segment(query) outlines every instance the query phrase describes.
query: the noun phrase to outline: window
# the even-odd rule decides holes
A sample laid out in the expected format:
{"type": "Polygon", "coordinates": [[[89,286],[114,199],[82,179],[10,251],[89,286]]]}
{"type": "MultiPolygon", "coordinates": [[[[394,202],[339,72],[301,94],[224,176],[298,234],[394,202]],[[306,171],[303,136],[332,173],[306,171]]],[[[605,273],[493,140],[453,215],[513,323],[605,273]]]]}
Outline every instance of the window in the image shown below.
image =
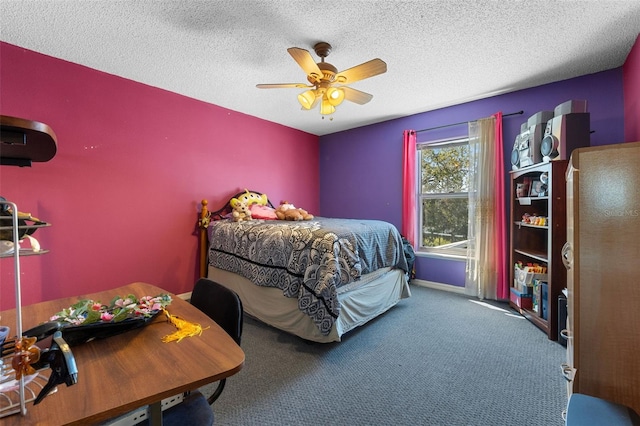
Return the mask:
{"type": "Polygon", "coordinates": [[[468,221],[469,151],[469,141],[466,137],[457,139],[418,144],[417,163],[420,167],[418,188],[419,198],[419,250],[425,252],[466,256],[468,221]]]}

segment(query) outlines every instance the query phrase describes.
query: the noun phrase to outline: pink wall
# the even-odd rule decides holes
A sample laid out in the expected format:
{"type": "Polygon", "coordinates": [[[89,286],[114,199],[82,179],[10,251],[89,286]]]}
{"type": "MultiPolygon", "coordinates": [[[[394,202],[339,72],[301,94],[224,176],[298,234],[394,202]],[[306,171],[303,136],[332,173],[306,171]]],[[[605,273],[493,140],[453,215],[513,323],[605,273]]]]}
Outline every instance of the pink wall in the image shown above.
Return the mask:
{"type": "MultiPolygon", "coordinates": [[[[48,123],[57,135],[58,153],[51,161],[24,168],[5,166],[0,167],[0,195],[16,203],[21,211],[29,212],[53,225],[34,233],[43,247],[50,250],[49,254],[21,258],[22,299],[25,304],[113,288],[135,281],[149,282],[177,294],[190,291],[196,277],[197,238],[194,233],[199,201],[206,197],[213,209],[244,187],[265,192],[275,202],[287,199],[315,214],[319,213],[318,137],[253,117],[0,42],[0,114],[48,123]]],[[[0,262],[0,308],[14,307],[13,263],[7,258],[0,262]]]]}
{"type": "Polygon", "coordinates": [[[629,142],[636,141],[640,141],[640,34],[634,45],[623,66],[624,101],[625,119],[625,141],[629,142]]]}

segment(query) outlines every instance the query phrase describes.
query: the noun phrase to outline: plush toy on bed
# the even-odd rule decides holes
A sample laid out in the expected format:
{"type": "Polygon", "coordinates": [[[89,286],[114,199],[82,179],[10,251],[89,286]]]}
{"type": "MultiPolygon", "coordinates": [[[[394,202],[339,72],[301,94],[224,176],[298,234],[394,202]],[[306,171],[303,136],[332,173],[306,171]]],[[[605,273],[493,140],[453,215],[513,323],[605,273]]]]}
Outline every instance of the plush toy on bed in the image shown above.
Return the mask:
{"type": "Polygon", "coordinates": [[[304,220],[311,220],[315,217],[310,214],[305,210],[300,208],[296,208],[295,206],[287,201],[282,201],[276,210],[276,214],[279,220],[285,220],[297,221],[304,220]]]}
{"type": "Polygon", "coordinates": [[[230,200],[230,204],[232,207],[232,217],[235,222],[244,221],[252,220],[251,212],[248,205],[246,201],[237,199],[238,198],[233,198],[230,200]]]}
{"type": "Polygon", "coordinates": [[[245,187],[245,193],[237,196],[238,200],[246,202],[250,208],[253,204],[264,205],[268,205],[268,198],[266,194],[261,194],[254,192],[248,191],[245,187]]]}

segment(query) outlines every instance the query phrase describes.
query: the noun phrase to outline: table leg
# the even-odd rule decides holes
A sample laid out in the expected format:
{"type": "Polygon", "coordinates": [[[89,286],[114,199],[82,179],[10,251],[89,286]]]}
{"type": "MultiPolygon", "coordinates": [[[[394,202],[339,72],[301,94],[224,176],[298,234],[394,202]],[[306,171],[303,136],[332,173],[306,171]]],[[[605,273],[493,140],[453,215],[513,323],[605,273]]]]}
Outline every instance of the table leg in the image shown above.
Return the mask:
{"type": "Polygon", "coordinates": [[[163,422],[162,415],[162,405],[161,400],[157,402],[149,405],[149,426],[162,426],[163,422]]]}

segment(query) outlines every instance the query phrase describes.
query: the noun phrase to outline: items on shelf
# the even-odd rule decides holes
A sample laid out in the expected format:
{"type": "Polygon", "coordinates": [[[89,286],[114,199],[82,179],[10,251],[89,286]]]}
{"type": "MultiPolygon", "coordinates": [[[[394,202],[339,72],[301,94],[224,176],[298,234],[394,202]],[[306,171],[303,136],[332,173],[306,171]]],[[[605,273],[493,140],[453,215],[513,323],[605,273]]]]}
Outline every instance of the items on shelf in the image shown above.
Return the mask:
{"type": "Polygon", "coordinates": [[[548,173],[543,173],[534,178],[530,177],[523,178],[521,182],[516,183],[515,189],[517,198],[534,197],[543,197],[547,196],[548,186],[548,173]]]}
{"type": "Polygon", "coordinates": [[[590,114],[587,110],[587,100],[569,100],[560,104],[552,111],[540,111],[534,114],[520,126],[520,132],[515,139],[511,154],[511,160],[512,170],[515,171],[541,163],[559,160],[568,160],[572,151],[577,148],[591,145],[589,137],[590,129],[590,114]]]}
{"type": "Polygon", "coordinates": [[[529,192],[530,182],[532,181],[528,178],[524,178],[523,181],[516,184],[516,197],[520,198],[528,196],[529,192]]]}
{"type": "Polygon", "coordinates": [[[18,247],[21,255],[30,254],[37,254],[47,252],[42,250],[38,241],[33,235],[38,228],[49,226],[49,224],[35,217],[30,213],[14,211],[11,205],[4,197],[0,197],[0,256],[12,256],[15,251],[14,228],[14,216],[17,220],[17,235],[18,247]],[[28,243],[27,247],[24,247],[24,243],[28,243]]]}
{"type": "Polygon", "coordinates": [[[532,311],[539,313],[542,318],[546,320],[548,317],[548,306],[547,302],[548,298],[548,283],[539,279],[534,279],[533,282],[532,307],[532,311]]]}
{"type": "Polygon", "coordinates": [[[532,215],[528,213],[524,213],[522,217],[522,223],[537,226],[545,226],[548,224],[548,220],[546,216],[539,216],[535,214],[532,215]]]}
{"type": "Polygon", "coordinates": [[[525,293],[511,286],[510,291],[510,301],[518,307],[522,309],[532,309],[532,295],[529,293],[525,293]]]}
{"type": "Polygon", "coordinates": [[[535,281],[543,280],[547,280],[547,267],[536,263],[529,263],[525,265],[521,262],[516,262],[514,265],[514,288],[523,293],[527,294],[531,294],[535,281]]]}
{"type": "Polygon", "coordinates": [[[531,188],[530,186],[529,196],[532,197],[543,197],[547,195],[547,185],[546,185],[540,180],[535,179],[531,183],[531,188]]]}

